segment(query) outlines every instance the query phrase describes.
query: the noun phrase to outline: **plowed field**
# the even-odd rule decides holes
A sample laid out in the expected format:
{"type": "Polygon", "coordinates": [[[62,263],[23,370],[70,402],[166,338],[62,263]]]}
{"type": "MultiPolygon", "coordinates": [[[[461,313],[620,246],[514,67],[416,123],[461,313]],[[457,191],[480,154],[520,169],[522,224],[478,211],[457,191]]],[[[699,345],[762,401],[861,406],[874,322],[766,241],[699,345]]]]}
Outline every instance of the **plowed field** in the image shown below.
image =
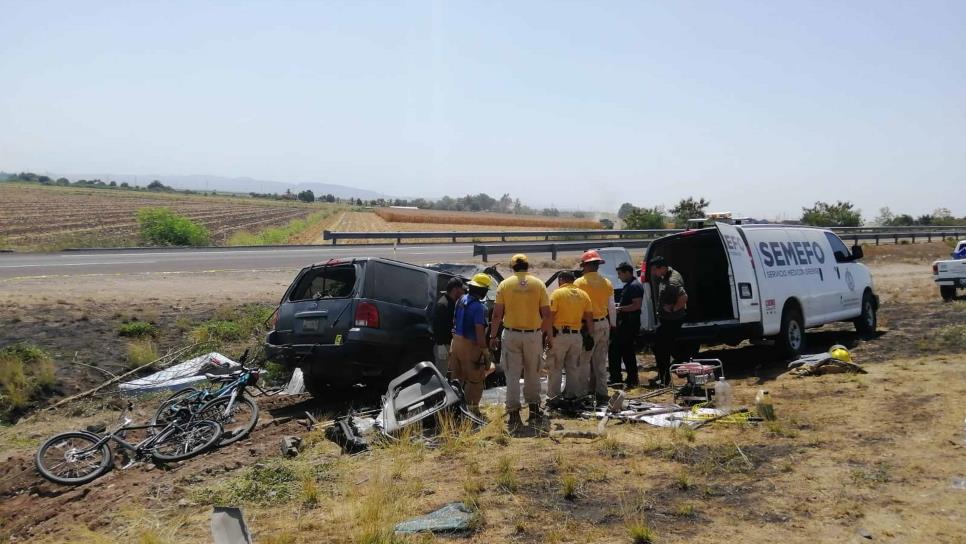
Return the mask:
{"type": "Polygon", "coordinates": [[[202,224],[211,231],[214,243],[222,243],[234,232],[241,230],[256,231],[308,215],[319,207],[288,202],[250,200],[243,197],[209,197],[189,195],[159,194],[119,190],[37,187],[3,182],[0,186],[0,239],[10,246],[18,248],[53,248],[72,245],[89,246],[136,245],[138,226],[136,218],[137,210],[144,207],[166,206],[178,213],[202,224]]]}

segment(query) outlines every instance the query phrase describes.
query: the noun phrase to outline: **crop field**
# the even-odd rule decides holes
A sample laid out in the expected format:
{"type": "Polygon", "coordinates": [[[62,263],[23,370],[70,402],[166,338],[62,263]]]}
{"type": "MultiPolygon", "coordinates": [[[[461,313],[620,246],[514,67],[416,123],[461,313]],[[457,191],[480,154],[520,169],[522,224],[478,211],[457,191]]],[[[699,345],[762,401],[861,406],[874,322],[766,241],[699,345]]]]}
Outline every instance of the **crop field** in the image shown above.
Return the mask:
{"type": "Polygon", "coordinates": [[[531,227],[547,229],[565,228],[574,229],[594,229],[601,228],[601,224],[594,220],[569,217],[551,217],[480,212],[459,212],[428,210],[419,210],[388,208],[377,208],[375,213],[387,221],[397,223],[412,223],[429,224],[437,226],[457,224],[496,227],[531,227]]]}
{"type": "Polygon", "coordinates": [[[71,246],[83,247],[136,245],[138,229],[136,217],[137,210],[144,207],[165,206],[208,228],[215,243],[224,243],[233,233],[244,230],[255,231],[305,217],[321,208],[317,205],[274,201],[257,201],[244,198],[151,193],[116,190],[39,187],[4,182],[0,187],[0,237],[9,247],[29,249],[54,249],[71,246]]]}

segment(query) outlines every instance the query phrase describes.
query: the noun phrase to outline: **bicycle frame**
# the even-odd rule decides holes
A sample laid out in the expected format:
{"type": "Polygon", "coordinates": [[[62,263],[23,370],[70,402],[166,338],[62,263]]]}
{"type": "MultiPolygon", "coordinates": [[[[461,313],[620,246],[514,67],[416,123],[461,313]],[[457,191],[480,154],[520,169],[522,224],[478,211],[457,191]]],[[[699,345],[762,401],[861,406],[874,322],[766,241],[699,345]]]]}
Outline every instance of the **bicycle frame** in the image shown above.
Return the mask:
{"type": "Polygon", "coordinates": [[[167,424],[154,424],[131,426],[127,425],[130,421],[128,418],[125,423],[110,433],[103,435],[99,435],[99,440],[91,447],[77,452],[77,455],[83,455],[97,450],[106,443],[113,442],[125,450],[132,451],[140,455],[149,450],[160,441],[168,437],[171,433],[165,431],[173,431],[177,426],[177,422],[171,422],[167,424]],[[147,438],[136,444],[131,444],[119,436],[119,433],[131,430],[137,430],[150,429],[152,428],[164,428],[161,432],[150,434],[147,438]]]}

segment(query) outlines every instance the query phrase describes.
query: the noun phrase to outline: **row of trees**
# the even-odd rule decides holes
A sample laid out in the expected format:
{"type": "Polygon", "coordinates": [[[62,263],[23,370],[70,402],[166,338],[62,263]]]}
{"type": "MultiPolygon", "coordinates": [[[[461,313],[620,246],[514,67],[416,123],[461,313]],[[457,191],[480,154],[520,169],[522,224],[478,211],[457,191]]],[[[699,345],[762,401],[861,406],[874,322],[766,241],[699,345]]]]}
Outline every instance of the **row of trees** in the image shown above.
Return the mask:
{"type": "MultiPolygon", "coordinates": [[[[562,215],[561,211],[554,207],[537,209],[524,205],[519,198],[514,198],[506,192],[498,198],[493,197],[485,193],[459,197],[445,196],[437,200],[432,200],[423,198],[407,199],[378,199],[366,202],[371,206],[410,206],[422,209],[429,209],[449,211],[492,212],[522,215],[541,215],[555,217],[562,215]]],[[[584,213],[576,212],[572,216],[579,217],[585,217],[584,213]]]]}
{"type": "Polygon", "coordinates": [[[692,196],[679,201],[677,205],[669,210],[665,210],[664,206],[646,207],[637,207],[630,203],[623,203],[616,214],[623,221],[626,229],[656,229],[667,228],[669,224],[675,228],[684,228],[689,220],[704,217],[710,202],[702,198],[695,200],[692,196]]]}

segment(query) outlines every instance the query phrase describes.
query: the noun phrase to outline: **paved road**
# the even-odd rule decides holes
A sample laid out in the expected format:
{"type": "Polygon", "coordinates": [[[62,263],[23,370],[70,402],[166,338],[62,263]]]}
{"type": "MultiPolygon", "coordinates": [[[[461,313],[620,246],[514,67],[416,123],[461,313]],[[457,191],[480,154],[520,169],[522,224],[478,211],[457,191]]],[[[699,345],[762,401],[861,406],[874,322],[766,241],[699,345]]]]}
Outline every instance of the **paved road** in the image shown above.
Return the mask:
{"type": "Polygon", "coordinates": [[[420,246],[400,246],[395,250],[390,246],[342,246],[330,248],[299,248],[207,249],[168,249],[117,251],[83,251],[40,254],[0,253],[0,280],[21,277],[61,276],[117,273],[192,272],[224,270],[298,269],[309,264],[336,258],[367,256],[381,256],[419,264],[434,262],[463,262],[479,260],[472,257],[472,245],[424,245],[420,246]]]}

